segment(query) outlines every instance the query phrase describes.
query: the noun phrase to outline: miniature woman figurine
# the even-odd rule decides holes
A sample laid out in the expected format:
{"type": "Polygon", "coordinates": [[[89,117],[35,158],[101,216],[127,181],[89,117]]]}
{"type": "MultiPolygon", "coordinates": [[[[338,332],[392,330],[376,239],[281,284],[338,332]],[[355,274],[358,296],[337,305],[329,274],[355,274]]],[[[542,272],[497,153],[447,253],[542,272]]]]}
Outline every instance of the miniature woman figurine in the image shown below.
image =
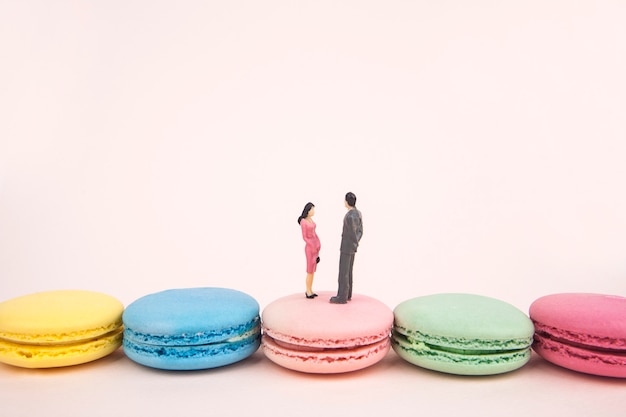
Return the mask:
{"type": "Polygon", "coordinates": [[[305,294],[306,298],[311,299],[317,296],[312,289],[313,280],[317,265],[320,259],[319,254],[321,247],[320,240],[316,233],[316,225],[312,218],[315,215],[314,204],[310,202],[305,205],[301,216],[297,219],[302,231],[302,236],[305,242],[306,268],[306,290],[305,294]]]}

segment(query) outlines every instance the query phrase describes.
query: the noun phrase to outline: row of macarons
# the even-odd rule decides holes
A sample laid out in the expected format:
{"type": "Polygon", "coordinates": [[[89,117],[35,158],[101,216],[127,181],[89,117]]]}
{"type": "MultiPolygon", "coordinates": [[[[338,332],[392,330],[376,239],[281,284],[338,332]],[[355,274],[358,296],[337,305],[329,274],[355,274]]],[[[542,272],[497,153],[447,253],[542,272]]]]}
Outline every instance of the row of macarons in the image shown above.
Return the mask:
{"type": "Polygon", "coordinates": [[[463,375],[491,375],[514,371],[524,366],[531,358],[531,349],[546,360],[568,369],[590,374],[626,378],[626,298],[602,294],[576,293],[550,294],[531,303],[528,315],[505,301],[474,294],[454,293],[434,294],[408,299],[392,309],[375,298],[356,293],[346,305],[328,303],[331,292],[320,292],[318,299],[307,299],[301,294],[285,296],[272,302],[261,311],[258,302],[247,293],[227,288],[205,287],[166,290],[139,298],[125,308],[116,298],[97,292],[77,290],[48,291],[26,295],[0,303],[0,362],[25,368],[45,368],[77,365],[105,357],[122,346],[127,357],[143,366],[168,370],[191,370],[215,368],[239,362],[249,357],[261,346],[266,357],[280,366],[299,372],[331,374],[355,371],[377,364],[392,349],[408,363],[439,372],[463,375]]]}

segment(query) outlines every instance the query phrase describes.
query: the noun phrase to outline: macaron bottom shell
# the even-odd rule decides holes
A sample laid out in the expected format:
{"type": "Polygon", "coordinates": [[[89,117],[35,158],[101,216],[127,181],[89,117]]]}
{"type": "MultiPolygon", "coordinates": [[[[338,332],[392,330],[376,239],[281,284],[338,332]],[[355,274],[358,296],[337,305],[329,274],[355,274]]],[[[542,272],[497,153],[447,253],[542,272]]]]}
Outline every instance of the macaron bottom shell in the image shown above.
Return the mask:
{"type": "Polygon", "coordinates": [[[620,352],[601,351],[583,347],[570,345],[536,333],[533,349],[537,354],[549,362],[564,368],[571,370],[593,375],[621,378],[626,378],[626,353],[620,352]]]}
{"type": "Polygon", "coordinates": [[[123,343],[125,355],[135,362],[148,367],[166,370],[197,370],[214,368],[229,365],[244,360],[257,351],[260,345],[260,329],[251,337],[231,342],[214,343],[205,345],[177,346],[165,346],[140,343],[136,343],[129,339],[125,338],[123,343]]]}
{"type": "Polygon", "coordinates": [[[51,368],[78,365],[98,360],[112,353],[122,345],[123,333],[121,328],[95,339],[80,342],[55,345],[18,344],[6,341],[0,341],[0,362],[15,366],[26,368],[51,368]]]}
{"type": "Polygon", "coordinates": [[[327,349],[321,348],[310,350],[300,346],[289,346],[284,343],[278,342],[267,335],[263,335],[263,350],[267,358],[273,362],[285,368],[301,372],[309,373],[332,374],[351,372],[363,369],[373,365],[383,359],[390,349],[390,343],[388,338],[369,345],[346,348],[331,348],[327,349]]]}
{"type": "Polygon", "coordinates": [[[415,344],[407,341],[406,337],[395,332],[392,336],[392,348],[404,360],[420,367],[440,372],[461,375],[494,375],[513,371],[522,367],[530,360],[531,354],[530,348],[503,352],[485,350],[472,352],[470,351],[458,352],[448,349],[442,349],[422,343],[415,344]]]}

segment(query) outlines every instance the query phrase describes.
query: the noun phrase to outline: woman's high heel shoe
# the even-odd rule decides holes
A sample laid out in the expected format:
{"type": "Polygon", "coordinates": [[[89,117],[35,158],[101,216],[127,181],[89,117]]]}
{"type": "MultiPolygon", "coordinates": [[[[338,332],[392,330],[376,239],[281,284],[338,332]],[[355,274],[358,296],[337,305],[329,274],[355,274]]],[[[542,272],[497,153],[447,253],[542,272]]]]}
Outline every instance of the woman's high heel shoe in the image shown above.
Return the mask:
{"type": "Polygon", "coordinates": [[[313,299],[316,295],[317,297],[317,294],[313,294],[309,295],[309,294],[305,292],[305,295],[307,299],[313,299]]]}

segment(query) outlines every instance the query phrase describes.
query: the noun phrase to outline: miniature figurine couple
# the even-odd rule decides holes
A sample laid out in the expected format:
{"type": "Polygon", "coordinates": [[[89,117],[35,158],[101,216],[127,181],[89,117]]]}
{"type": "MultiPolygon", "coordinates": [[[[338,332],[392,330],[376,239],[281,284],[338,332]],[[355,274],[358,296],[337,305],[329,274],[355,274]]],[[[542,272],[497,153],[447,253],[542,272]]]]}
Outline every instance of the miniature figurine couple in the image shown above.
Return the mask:
{"type": "MultiPolygon", "coordinates": [[[[344,217],[342,237],[340,248],[340,257],[337,295],[330,298],[330,303],[344,304],[351,300],[353,279],[352,271],[356,252],[363,233],[362,218],[360,211],[356,209],[356,195],[349,191],[345,197],[345,206],[348,211],[344,217]]],[[[317,297],[312,288],[314,274],[320,260],[319,255],[321,244],[315,230],[316,226],[312,218],[315,213],[314,204],[309,202],[305,206],[298,222],[301,226],[303,238],[305,242],[306,268],[306,298],[311,299],[317,297]]]]}

